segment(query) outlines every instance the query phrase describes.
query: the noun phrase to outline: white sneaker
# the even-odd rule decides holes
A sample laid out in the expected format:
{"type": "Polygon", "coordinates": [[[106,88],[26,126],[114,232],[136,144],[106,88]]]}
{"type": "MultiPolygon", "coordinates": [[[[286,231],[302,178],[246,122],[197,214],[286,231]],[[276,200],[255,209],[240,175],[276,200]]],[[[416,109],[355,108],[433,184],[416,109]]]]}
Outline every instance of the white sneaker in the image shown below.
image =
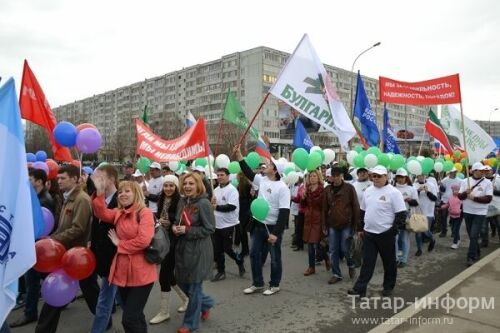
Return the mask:
{"type": "Polygon", "coordinates": [[[257,287],[253,285],[243,290],[244,294],[252,294],[263,289],[263,287],[257,287]]]}
{"type": "Polygon", "coordinates": [[[451,246],[451,249],[458,249],[458,244],[457,243],[453,243],[451,246]]]}
{"type": "Polygon", "coordinates": [[[278,287],[271,287],[267,289],[263,292],[263,295],[268,296],[272,295],[280,291],[280,288],[278,287]]]}

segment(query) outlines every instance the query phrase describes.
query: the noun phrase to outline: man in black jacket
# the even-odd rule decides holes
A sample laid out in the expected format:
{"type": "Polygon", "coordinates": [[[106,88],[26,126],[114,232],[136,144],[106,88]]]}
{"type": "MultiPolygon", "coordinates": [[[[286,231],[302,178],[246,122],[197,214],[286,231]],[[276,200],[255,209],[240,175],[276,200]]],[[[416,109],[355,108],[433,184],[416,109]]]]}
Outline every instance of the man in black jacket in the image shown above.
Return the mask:
{"type": "MultiPolygon", "coordinates": [[[[10,327],[19,327],[37,321],[38,317],[38,306],[37,308],[40,292],[40,282],[42,279],[42,275],[38,272],[31,268],[24,276],[26,283],[26,296],[24,313],[22,317],[10,324],[10,327]]],[[[54,202],[52,197],[47,190],[45,185],[47,181],[47,175],[44,170],[36,169],[32,169],[29,173],[30,181],[37,194],[41,207],[45,207],[54,215],[54,202]]]]}

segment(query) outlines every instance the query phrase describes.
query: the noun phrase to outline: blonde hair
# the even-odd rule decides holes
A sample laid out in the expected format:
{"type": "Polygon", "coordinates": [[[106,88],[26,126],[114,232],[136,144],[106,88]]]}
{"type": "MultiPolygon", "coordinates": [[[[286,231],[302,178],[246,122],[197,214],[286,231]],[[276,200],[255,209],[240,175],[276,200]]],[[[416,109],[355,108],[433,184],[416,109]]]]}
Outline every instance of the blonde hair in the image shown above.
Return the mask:
{"type": "Polygon", "coordinates": [[[196,194],[194,195],[198,196],[203,194],[207,191],[203,182],[202,176],[196,173],[192,172],[193,173],[188,173],[181,176],[180,181],[180,192],[183,196],[185,195],[184,190],[184,181],[189,178],[193,178],[196,188],[196,194]]]}
{"type": "MultiPolygon", "coordinates": [[[[118,193],[119,193],[126,187],[130,188],[134,195],[134,197],[133,204],[137,205],[138,210],[143,208],[146,207],[145,201],[145,197],[141,188],[137,182],[133,181],[121,181],[119,184],[118,189],[118,193]]],[[[123,205],[118,201],[118,209],[124,209],[123,205]]]]}
{"type": "Polygon", "coordinates": [[[314,170],[309,172],[308,174],[307,181],[306,181],[309,186],[310,182],[310,175],[315,174],[316,174],[318,178],[318,182],[319,184],[323,183],[323,177],[321,171],[317,169],[314,170]]]}

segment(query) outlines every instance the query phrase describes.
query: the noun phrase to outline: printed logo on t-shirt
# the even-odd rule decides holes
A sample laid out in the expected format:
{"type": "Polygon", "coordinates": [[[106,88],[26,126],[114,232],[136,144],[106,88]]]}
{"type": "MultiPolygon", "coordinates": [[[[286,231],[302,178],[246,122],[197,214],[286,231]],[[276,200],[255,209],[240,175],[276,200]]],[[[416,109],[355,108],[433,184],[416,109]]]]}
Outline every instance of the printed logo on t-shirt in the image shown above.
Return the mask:
{"type": "Polygon", "coordinates": [[[480,192],[484,191],[483,190],[482,187],[477,187],[477,191],[480,192]]]}
{"type": "Polygon", "coordinates": [[[405,192],[403,192],[403,196],[405,197],[409,195],[405,192]]]}
{"type": "Polygon", "coordinates": [[[224,195],[222,198],[222,201],[226,201],[226,199],[224,195]]]}
{"type": "Polygon", "coordinates": [[[268,188],[267,191],[268,193],[272,193],[272,192],[271,188],[268,188]]]}
{"type": "Polygon", "coordinates": [[[382,196],[377,200],[382,201],[386,201],[386,200],[385,196],[382,196]]]}

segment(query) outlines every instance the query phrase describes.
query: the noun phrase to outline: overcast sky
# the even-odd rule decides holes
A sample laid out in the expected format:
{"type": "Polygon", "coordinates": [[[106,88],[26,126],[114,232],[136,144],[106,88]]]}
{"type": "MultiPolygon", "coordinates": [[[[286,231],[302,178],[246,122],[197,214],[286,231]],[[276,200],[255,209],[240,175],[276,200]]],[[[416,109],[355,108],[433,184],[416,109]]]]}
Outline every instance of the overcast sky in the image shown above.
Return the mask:
{"type": "MultiPolygon", "coordinates": [[[[349,69],[358,53],[378,41],[382,44],[360,58],[355,67],[364,75],[375,77],[380,75],[403,81],[419,81],[456,73],[460,73],[464,113],[474,119],[488,119],[491,110],[500,106],[500,1],[493,0],[347,1],[300,1],[294,0],[210,1],[202,0],[180,1],[152,0],[137,1],[121,0],[89,0],[85,1],[37,0],[5,1],[0,1],[0,75],[5,80],[12,75],[20,83],[23,60],[28,60],[52,107],[61,105],[179,69],[219,58],[223,55],[260,46],[266,46],[291,53],[304,33],[308,33],[323,63],[349,69]]],[[[492,120],[500,120],[500,110],[492,114],[492,120]]]]}

